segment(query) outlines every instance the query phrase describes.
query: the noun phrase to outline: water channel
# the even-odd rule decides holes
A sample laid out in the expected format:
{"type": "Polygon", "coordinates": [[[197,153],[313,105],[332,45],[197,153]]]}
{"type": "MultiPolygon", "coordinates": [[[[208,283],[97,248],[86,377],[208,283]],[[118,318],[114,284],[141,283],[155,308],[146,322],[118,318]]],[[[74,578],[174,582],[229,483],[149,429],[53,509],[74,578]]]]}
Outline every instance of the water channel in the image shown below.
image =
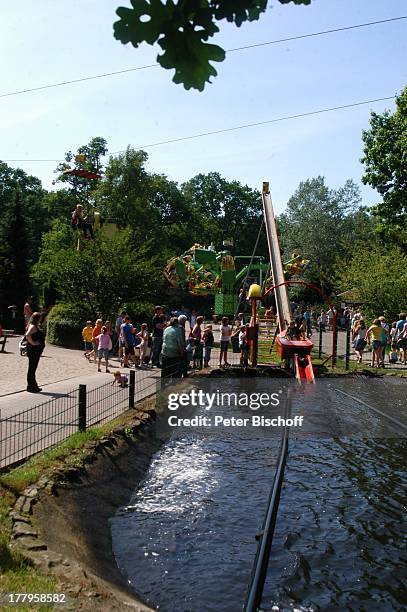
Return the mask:
{"type": "MultiPolygon", "coordinates": [[[[292,400],[292,410],[305,415],[308,424],[300,431],[291,429],[286,473],[262,606],[266,610],[400,610],[407,605],[405,583],[405,473],[407,442],[394,425],[352,398],[360,399],[402,421],[406,383],[400,380],[366,380],[358,379],[324,381],[311,388],[297,390],[292,400]]],[[[242,609],[257,545],[255,537],[260,530],[274,473],[281,431],[271,432],[266,428],[241,427],[204,430],[182,427],[172,429],[160,449],[155,455],[145,478],[124,507],[120,508],[111,523],[113,548],[117,563],[131,588],[153,608],[165,611],[237,611],[242,609]]],[[[233,416],[247,416],[249,409],[233,407],[233,416]]],[[[286,383],[273,380],[273,389],[286,389],[286,383]]],[[[236,382],[223,382],[222,387],[236,388],[236,382]]]]}

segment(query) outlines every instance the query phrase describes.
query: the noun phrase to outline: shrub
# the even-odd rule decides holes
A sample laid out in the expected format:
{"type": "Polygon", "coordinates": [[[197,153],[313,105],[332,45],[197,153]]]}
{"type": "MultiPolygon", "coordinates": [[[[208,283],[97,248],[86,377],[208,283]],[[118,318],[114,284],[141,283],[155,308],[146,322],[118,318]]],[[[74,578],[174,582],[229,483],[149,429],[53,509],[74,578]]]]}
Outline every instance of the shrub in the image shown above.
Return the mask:
{"type": "Polygon", "coordinates": [[[60,303],[52,308],[47,318],[47,341],[51,344],[57,345],[72,349],[81,349],[83,345],[82,330],[86,323],[86,319],[91,319],[94,323],[94,318],[85,305],[75,305],[60,303]]]}

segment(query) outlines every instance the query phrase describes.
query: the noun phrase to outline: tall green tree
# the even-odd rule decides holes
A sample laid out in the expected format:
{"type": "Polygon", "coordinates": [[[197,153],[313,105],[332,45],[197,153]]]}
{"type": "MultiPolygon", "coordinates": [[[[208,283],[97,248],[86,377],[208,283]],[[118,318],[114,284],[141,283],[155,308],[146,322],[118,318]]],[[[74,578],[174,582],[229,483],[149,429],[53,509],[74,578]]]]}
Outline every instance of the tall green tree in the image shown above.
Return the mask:
{"type": "Polygon", "coordinates": [[[338,267],[339,273],[339,283],[342,290],[356,288],[363,304],[363,312],[370,320],[378,316],[385,315],[388,321],[395,320],[398,316],[399,312],[405,310],[407,305],[407,255],[397,245],[391,245],[385,250],[377,243],[368,247],[362,243],[358,242],[352,256],[343,261],[338,267]]]}
{"type": "Polygon", "coordinates": [[[96,174],[100,174],[103,168],[103,163],[102,158],[108,153],[107,142],[103,137],[93,137],[88,144],[80,146],[75,154],[69,150],[65,155],[65,161],[58,165],[55,171],[58,175],[55,183],[60,182],[66,184],[68,188],[73,194],[76,200],[86,205],[92,200],[94,191],[97,185],[98,179],[91,179],[75,175],[65,174],[66,170],[85,170],[96,174]]]}
{"type": "Polygon", "coordinates": [[[17,189],[0,193],[1,214],[0,219],[0,314],[7,315],[8,306],[17,305],[20,312],[26,299],[30,293],[29,263],[30,257],[28,235],[26,221],[23,212],[23,198],[21,192],[17,189]]]}
{"type": "Polygon", "coordinates": [[[379,221],[378,230],[381,235],[401,244],[407,245],[407,86],[396,99],[396,109],[394,113],[386,110],[383,114],[371,113],[370,124],[370,129],[363,132],[364,156],[361,160],[365,167],[365,173],[361,180],[378,191],[383,198],[373,209],[373,213],[379,221]]]}
{"type": "MultiPolygon", "coordinates": [[[[166,0],[131,0],[132,8],[120,7],[116,11],[120,19],[114,23],[114,37],[124,44],[130,43],[136,48],[143,42],[150,44],[158,43],[164,53],[157,56],[157,60],[164,69],[175,69],[174,82],[183,84],[186,89],[194,88],[202,91],[212,76],[216,76],[217,72],[211,62],[222,62],[225,58],[225,51],[219,46],[206,42],[219,31],[218,22],[225,20],[240,27],[244,22],[258,20],[261,14],[266,12],[268,0],[180,0],[176,1],[166,0]]],[[[283,4],[291,3],[308,5],[312,0],[278,0],[283,4]]]]}
{"type": "Polygon", "coordinates": [[[149,173],[146,169],[147,153],[128,147],[124,153],[110,158],[106,168],[104,178],[99,184],[96,194],[97,207],[105,217],[115,220],[119,227],[130,227],[135,243],[146,245],[152,254],[158,254],[163,262],[175,253],[182,251],[189,247],[193,238],[190,227],[194,227],[193,210],[188,201],[175,182],[169,180],[165,175],[149,173]]]}
{"type": "Polygon", "coordinates": [[[212,172],[207,174],[199,174],[182,185],[182,191],[190,201],[197,216],[197,242],[209,244],[213,243],[218,249],[222,248],[222,242],[226,239],[232,239],[234,244],[234,253],[246,255],[251,255],[262,215],[262,205],[259,193],[247,186],[242,185],[237,181],[228,181],[217,172],[212,172]]]}
{"type": "Polygon", "coordinates": [[[42,233],[50,227],[50,220],[43,202],[46,193],[41,184],[41,181],[36,177],[29,175],[19,168],[15,169],[0,161],[0,199],[0,218],[4,212],[2,202],[6,202],[9,195],[16,191],[20,192],[21,206],[21,213],[24,220],[24,224],[27,237],[27,247],[29,255],[29,262],[35,261],[38,256],[38,252],[41,242],[42,233]]]}
{"type": "Polygon", "coordinates": [[[347,252],[355,226],[364,227],[368,234],[371,223],[367,214],[360,209],[360,194],[357,185],[349,179],[343,187],[336,190],[330,189],[325,183],[324,177],[319,176],[300,183],[299,187],[288,202],[286,211],[278,219],[280,243],[283,253],[283,259],[289,260],[293,252],[298,252],[311,262],[303,275],[305,279],[318,285],[326,291],[331,291],[335,283],[336,260],[347,252]]]}

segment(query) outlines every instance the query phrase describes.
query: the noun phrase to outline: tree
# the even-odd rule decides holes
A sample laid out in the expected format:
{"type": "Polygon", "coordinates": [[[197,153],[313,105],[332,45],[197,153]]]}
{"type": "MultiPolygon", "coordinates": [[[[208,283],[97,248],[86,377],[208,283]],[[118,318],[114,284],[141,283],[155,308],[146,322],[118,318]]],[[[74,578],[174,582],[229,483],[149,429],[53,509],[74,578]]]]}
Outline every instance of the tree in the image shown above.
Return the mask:
{"type": "Polygon", "coordinates": [[[229,182],[217,172],[212,172],[207,174],[199,174],[182,185],[182,190],[184,194],[190,201],[195,212],[197,225],[195,234],[197,242],[208,244],[213,243],[216,247],[221,248],[223,240],[230,239],[234,242],[234,252],[245,255],[251,255],[262,215],[262,205],[260,196],[256,191],[235,181],[229,182]]]}
{"type": "Polygon", "coordinates": [[[102,170],[103,166],[101,158],[107,154],[107,143],[105,139],[101,137],[93,137],[87,145],[80,146],[76,155],[69,150],[65,155],[65,161],[58,165],[55,172],[59,175],[55,182],[60,182],[68,184],[76,200],[81,201],[84,205],[88,204],[93,191],[96,187],[97,179],[92,179],[75,175],[63,174],[68,170],[85,170],[99,175],[102,170]]]}
{"type": "Polygon", "coordinates": [[[18,189],[0,195],[1,210],[0,225],[0,313],[6,313],[8,306],[17,305],[21,313],[23,304],[30,293],[29,264],[29,244],[25,219],[23,213],[22,193],[18,189]]]}
{"type": "Polygon", "coordinates": [[[392,245],[384,252],[380,244],[367,247],[362,243],[357,243],[351,259],[347,258],[339,267],[340,273],[340,287],[344,290],[356,287],[363,305],[364,313],[370,320],[384,314],[388,321],[396,320],[400,311],[406,309],[407,265],[407,255],[398,246],[392,245]]]}
{"type": "Polygon", "coordinates": [[[49,218],[43,204],[45,192],[38,178],[26,174],[23,170],[11,168],[5,162],[0,162],[0,315],[4,316],[8,314],[7,307],[16,304],[20,309],[31,290],[29,272],[33,263],[37,259],[43,231],[47,230],[50,224],[49,218]]]}
{"type": "Polygon", "coordinates": [[[165,175],[148,173],[145,167],[148,157],[146,152],[128,147],[125,152],[110,159],[105,171],[105,175],[95,194],[97,206],[103,216],[114,219],[119,226],[131,228],[133,239],[137,244],[143,244],[150,250],[151,254],[159,256],[162,264],[177,252],[181,252],[190,246],[192,238],[191,229],[194,225],[192,207],[175,182],[169,180],[165,175]]]}
{"type": "Polygon", "coordinates": [[[117,156],[111,157],[106,167],[103,180],[99,183],[96,194],[97,206],[103,216],[111,218],[121,227],[126,227],[130,225],[134,228],[141,228],[139,238],[145,240],[147,230],[150,226],[150,216],[146,206],[148,198],[148,174],[145,168],[145,164],[148,158],[147,153],[128,147],[125,152],[117,156]]]}
{"type": "Polygon", "coordinates": [[[364,156],[361,161],[365,166],[365,172],[362,181],[377,190],[382,197],[382,201],[373,208],[373,213],[379,221],[378,230],[381,235],[403,244],[407,244],[407,86],[396,99],[396,110],[392,115],[388,110],[381,114],[371,113],[370,129],[363,132],[364,150],[364,156]]]}
{"type": "Polygon", "coordinates": [[[348,251],[355,229],[363,227],[368,235],[372,225],[367,213],[360,209],[360,196],[358,186],[351,180],[346,181],[345,185],[337,190],[329,189],[325,183],[325,178],[320,176],[300,183],[298,188],[287,204],[287,210],[278,219],[280,241],[283,254],[283,259],[287,260],[291,258],[292,253],[296,251],[311,261],[304,275],[305,279],[318,285],[329,292],[334,288],[336,262],[338,257],[344,256],[348,251]]]}
{"type": "Polygon", "coordinates": [[[100,233],[79,251],[75,247],[75,235],[68,225],[59,221],[54,226],[51,232],[44,236],[43,247],[38,263],[34,266],[33,277],[38,284],[52,282],[61,300],[72,305],[85,305],[95,316],[100,316],[105,319],[111,316],[125,302],[137,301],[146,302],[150,296],[153,300],[160,291],[161,274],[158,278],[155,263],[142,247],[137,247],[133,244],[130,230],[122,230],[112,237],[108,237],[100,233]],[[53,248],[58,244],[60,248],[53,248]]]}
{"type": "MultiPolygon", "coordinates": [[[[216,22],[223,20],[234,23],[239,27],[246,21],[258,20],[260,16],[267,8],[268,0],[179,0],[175,2],[171,0],[130,0],[133,8],[119,7],[116,12],[120,19],[114,23],[114,37],[124,44],[130,43],[136,48],[143,42],[150,44],[158,43],[164,52],[156,57],[162,68],[175,69],[174,82],[183,84],[186,89],[194,88],[203,91],[206,82],[210,82],[210,76],[217,76],[217,71],[210,62],[222,62],[225,57],[225,50],[216,45],[206,42],[220,30],[216,22]]],[[[311,0],[279,0],[280,3],[310,4],[311,0]]]]}

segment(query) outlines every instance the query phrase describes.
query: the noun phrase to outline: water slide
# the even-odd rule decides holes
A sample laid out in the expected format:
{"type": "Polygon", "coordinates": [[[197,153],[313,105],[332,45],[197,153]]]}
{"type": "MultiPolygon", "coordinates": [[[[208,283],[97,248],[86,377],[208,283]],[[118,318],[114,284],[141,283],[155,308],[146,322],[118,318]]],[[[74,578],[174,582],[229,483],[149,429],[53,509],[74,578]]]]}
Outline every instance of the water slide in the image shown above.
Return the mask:
{"type": "Polygon", "coordinates": [[[313,345],[309,339],[301,340],[291,340],[285,337],[285,331],[289,323],[292,319],[292,314],[287,285],[284,285],[285,279],[278,238],[277,230],[271,197],[269,190],[268,183],[264,183],[262,195],[264,219],[265,223],[271,268],[274,285],[278,285],[274,289],[279,327],[279,333],[277,337],[277,349],[279,354],[282,359],[292,360],[296,377],[301,382],[314,382],[314,378],[312,364],[310,355],[313,345]]]}

